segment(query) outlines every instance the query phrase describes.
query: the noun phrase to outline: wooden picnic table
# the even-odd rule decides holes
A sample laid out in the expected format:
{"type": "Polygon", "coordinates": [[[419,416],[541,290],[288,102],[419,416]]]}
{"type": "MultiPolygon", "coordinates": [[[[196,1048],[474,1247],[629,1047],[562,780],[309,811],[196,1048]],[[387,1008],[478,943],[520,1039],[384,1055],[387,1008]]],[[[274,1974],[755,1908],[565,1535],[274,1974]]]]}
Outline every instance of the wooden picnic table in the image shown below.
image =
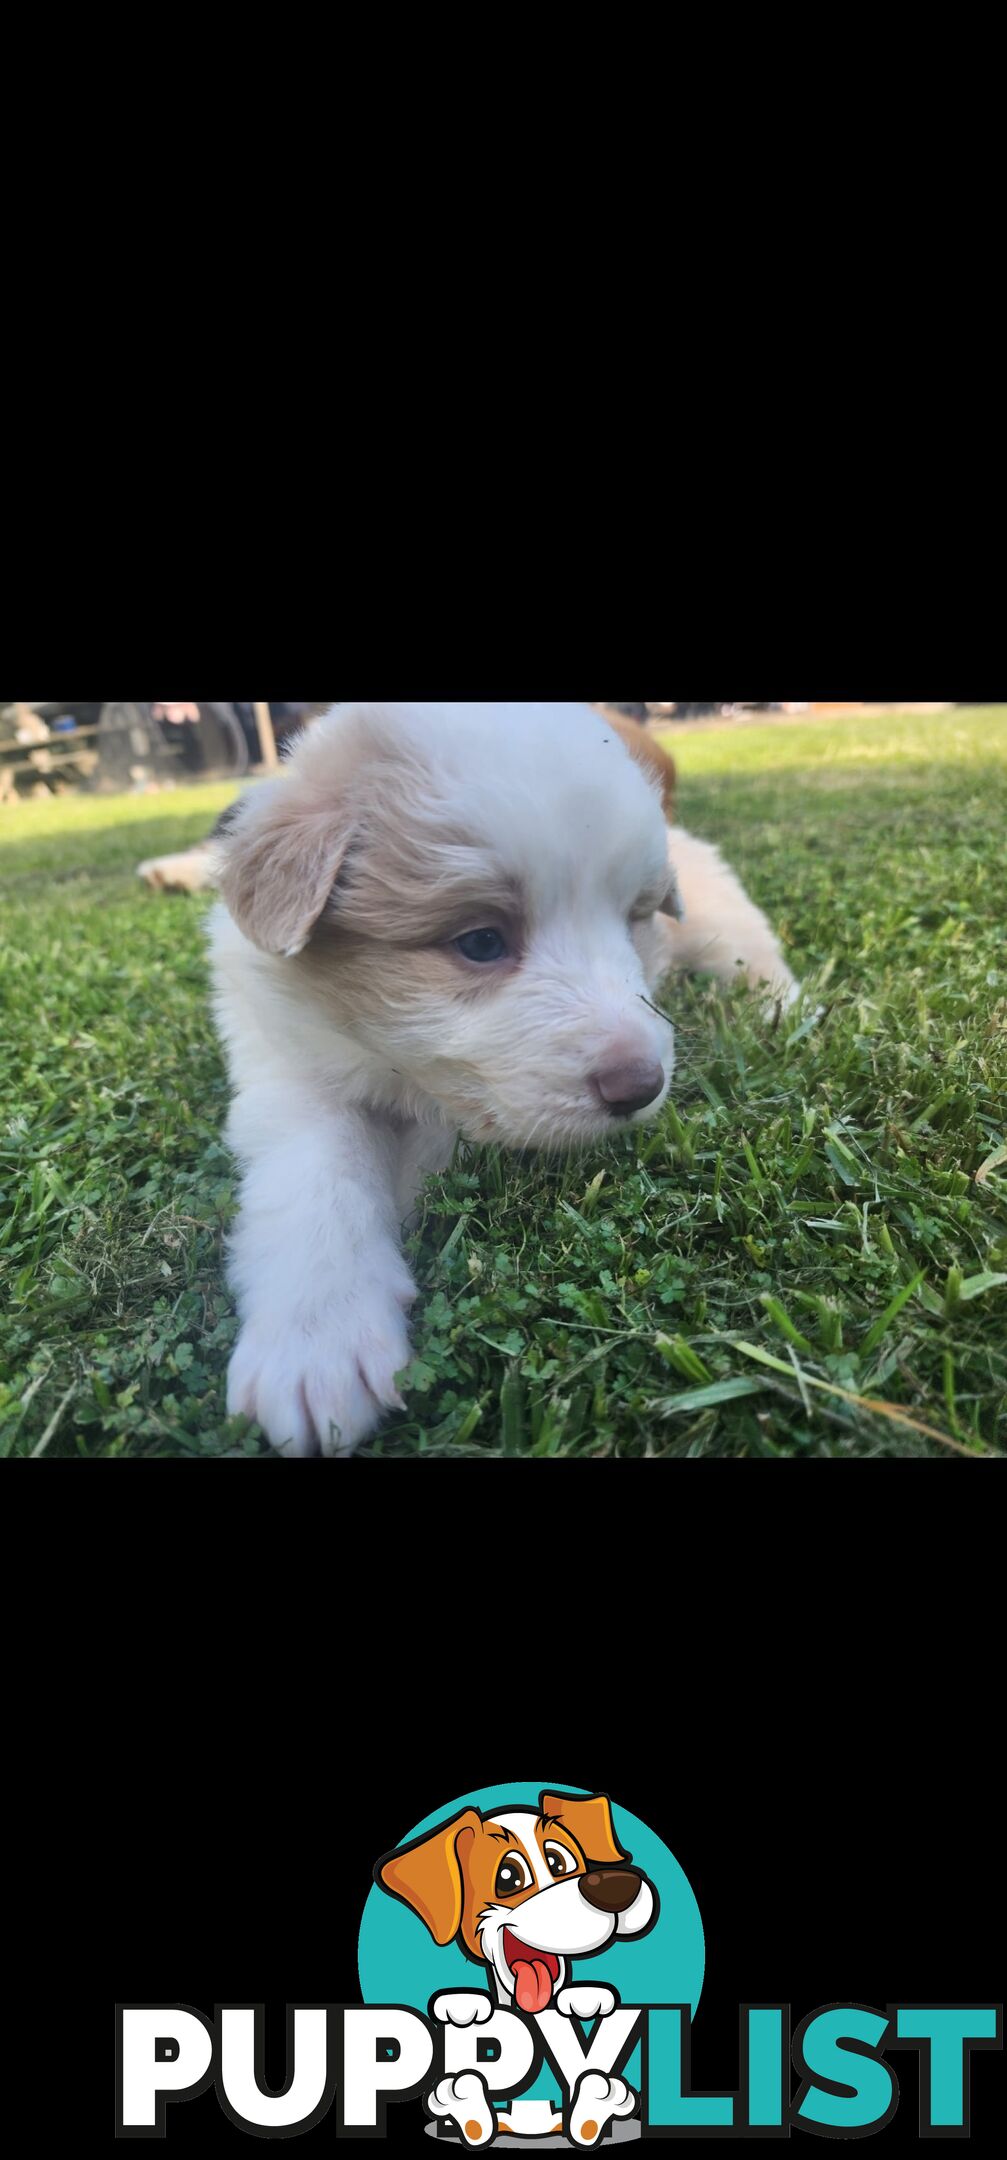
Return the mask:
{"type": "MultiPolygon", "coordinates": [[[[0,742],[0,803],[17,797],[17,779],[32,774],[42,783],[51,772],[76,765],[83,768],[82,778],[90,778],[97,760],[97,752],[86,747],[93,739],[104,734],[100,720],[76,725],[72,731],[59,729],[51,725],[67,708],[49,701],[21,701],[0,706],[0,719],[16,720],[19,715],[32,715],[47,731],[33,740],[0,742]]],[[[280,762],[269,703],[259,702],[252,705],[259,739],[261,767],[268,771],[275,770],[280,762]]]]}

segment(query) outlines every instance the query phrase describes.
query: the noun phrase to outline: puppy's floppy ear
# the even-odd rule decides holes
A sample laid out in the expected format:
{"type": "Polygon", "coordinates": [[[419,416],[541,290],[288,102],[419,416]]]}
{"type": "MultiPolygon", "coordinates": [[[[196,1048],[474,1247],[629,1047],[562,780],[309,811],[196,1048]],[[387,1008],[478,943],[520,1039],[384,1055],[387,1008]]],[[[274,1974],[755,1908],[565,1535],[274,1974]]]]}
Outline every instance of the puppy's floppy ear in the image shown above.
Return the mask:
{"type": "Polygon", "coordinates": [[[471,1807],[420,1840],[385,1857],[375,1867],[375,1880],[387,1891],[404,1902],[419,1915],[440,1947],[454,1940],[461,1926],[464,1900],[464,1867],[476,1833],[482,1829],[481,1817],[471,1807]]]}
{"type": "Polygon", "coordinates": [[[628,1857],[616,1840],[609,1798],[605,1795],[595,1795],[588,1798],[573,1797],[542,1792],[539,1808],[544,1815],[555,1816],[580,1846],[586,1860],[604,1864],[616,1864],[628,1857]]]}
{"type": "Polygon", "coordinates": [[[350,842],[350,823],[332,808],[306,807],[290,781],[266,783],[247,799],[225,839],[218,888],[235,921],[247,937],[265,952],[292,957],[304,948],[333,888],[350,842]]]}

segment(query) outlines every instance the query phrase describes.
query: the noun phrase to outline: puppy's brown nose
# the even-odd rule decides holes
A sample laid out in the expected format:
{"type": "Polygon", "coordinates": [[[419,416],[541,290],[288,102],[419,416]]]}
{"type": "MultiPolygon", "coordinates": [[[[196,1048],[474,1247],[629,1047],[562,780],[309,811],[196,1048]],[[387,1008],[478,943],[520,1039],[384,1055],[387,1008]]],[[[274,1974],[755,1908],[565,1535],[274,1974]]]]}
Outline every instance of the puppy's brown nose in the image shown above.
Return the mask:
{"type": "Polygon", "coordinates": [[[629,1870],[604,1869],[592,1871],[579,1878],[580,1892],[591,1906],[608,1913],[618,1913],[627,1909],[639,1893],[641,1882],[639,1875],[629,1870]]]}
{"type": "Polygon", "coordinates": [[[642,1060],[603,1067],[593,1075],[593,1082],[603,1102],[613,1116],[628,1116],[645,1107],[656,1099],[664,1089],[665,1075],[661,1064],[642,1060]]]}

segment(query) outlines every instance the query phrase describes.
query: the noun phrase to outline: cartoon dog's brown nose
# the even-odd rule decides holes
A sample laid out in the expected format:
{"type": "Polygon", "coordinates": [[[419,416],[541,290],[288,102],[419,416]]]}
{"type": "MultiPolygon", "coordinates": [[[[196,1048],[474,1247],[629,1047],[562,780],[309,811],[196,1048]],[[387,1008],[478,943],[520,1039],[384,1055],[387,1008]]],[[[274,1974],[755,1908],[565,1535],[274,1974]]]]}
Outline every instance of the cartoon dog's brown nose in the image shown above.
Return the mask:
{"type": "Polygon", "coordinates": [[[601,1068],[593,1076],[593,1082],[603,1103],[613,1116],[627,1117],[650,1104],[659,1096],[665,1086],[665,1072],[659,1063],[643,1060],[635,1060],[601,1068]]]}
{"type": "Polygon", "coordinates": [[[592,1871],[579,1878],[580,1891],[590,1905],[604,1912],[617,1913],[624,1911],[633,1903],[640,1890],[641,1880],[640,1875],[628,1870],[606,1869],[592,1871]]]}

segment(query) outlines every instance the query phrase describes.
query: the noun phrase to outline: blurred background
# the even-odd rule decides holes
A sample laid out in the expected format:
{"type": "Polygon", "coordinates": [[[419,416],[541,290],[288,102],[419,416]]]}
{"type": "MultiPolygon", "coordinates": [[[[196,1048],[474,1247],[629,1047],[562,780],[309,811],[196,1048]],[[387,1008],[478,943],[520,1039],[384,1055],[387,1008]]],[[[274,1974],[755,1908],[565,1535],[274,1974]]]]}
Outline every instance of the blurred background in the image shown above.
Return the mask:
{"type": "MultiPolygon", "coordinates": [[[[273,768],[282,754],[285,737],[327,705],[298,703],[104,703],[0,702],[0,804],[76,792],[104,793],[152,792],[197,781],[237,779],[273,768]]],[[[751,712],[780,717],[867,711],[866,706],[826,704],[627,703],[606,700],[602,707],[630,715],[646,726],[667,728],[677,723],[741,724],[751,712]]],[[[900,708],[925,713],[949,708],[931,705],[900,708]]]]}
{"type": "Polygon", "coordinates": [[[104,703],[0,702],[0,802],[77,792],[105,793],[150,792],[194,781],[242,777],[275,766],[286,735],[322,707],[305,703],[104,703]]]}

